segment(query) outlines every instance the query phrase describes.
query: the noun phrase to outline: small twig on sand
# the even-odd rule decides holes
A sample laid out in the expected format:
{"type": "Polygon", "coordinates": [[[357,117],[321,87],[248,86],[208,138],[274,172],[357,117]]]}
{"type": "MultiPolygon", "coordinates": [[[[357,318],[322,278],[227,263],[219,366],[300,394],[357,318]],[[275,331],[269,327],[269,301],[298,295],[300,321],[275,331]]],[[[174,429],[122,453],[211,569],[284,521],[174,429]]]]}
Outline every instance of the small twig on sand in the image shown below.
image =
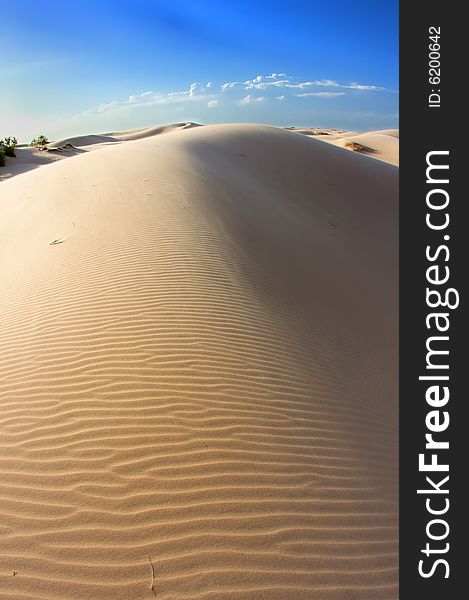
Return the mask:
{"type": "Polygon", "coordinates": [[[154,586],[155,584],[155,573],[154,566],[152,562],[151,558],[148,554],[148,559],[151,567],[152,577],[151,590],[156,599],[156,591],[154,586]]]}

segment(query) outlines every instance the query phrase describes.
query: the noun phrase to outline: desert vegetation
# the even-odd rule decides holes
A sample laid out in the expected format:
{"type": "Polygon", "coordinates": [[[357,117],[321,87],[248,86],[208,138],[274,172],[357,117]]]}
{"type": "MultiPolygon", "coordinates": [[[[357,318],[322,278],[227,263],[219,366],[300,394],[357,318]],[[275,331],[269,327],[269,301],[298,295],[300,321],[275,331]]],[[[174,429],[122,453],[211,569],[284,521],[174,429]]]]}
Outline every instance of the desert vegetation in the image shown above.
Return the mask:
{"type": "Polygon", "coordinates": [[[49,142],[48,138],[44,135],[39,135],[38,137],[33,139],[30,144],[30,146],[35,147],[40,149],[44,149],[44,148],[49,142]]]}
{"type": "Polygon", "coordinates": [[[15,148],[17,144],[17,139],[14,137],[5,137],[4,139],[0,139],[0,166],[4,166],[6,161],[5,162],[5,157],[16,157],[15,148]]]}
{"type": "Polygon", "coordinates": [[[345,142],[345,148],[346,148],[355,152],[365,153],[369,153],[373,152],[373,149],[369,147],[354,141],[348,140],[346,141],[345,142]]]}

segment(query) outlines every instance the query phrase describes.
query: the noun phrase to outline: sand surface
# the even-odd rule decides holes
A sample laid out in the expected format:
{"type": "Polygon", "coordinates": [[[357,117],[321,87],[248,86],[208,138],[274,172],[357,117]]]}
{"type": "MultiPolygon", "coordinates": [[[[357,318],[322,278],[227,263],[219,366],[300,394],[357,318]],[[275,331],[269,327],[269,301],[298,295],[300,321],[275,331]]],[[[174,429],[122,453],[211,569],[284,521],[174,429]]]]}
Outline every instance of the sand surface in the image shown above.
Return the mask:
{"type": "Polygon", "coordinates": [[[5,166],[0,167],[0,183],[12,177],[51,163],[61,159],[66,156],[71,156],[72,152],[68,151],[59,156],[55,153],[51,153],[38,150],[40,149],[29,147],[19,147],[15,149],[16,157],[7,157],[5,166]]]}
{"type": "Polygon", "coordinates": [[[71,144],[76,147],[85,147],[97,144],[105,144],[126,141],[131,141],[155,136],[161,134],[191,129],[200,125],[190,122],[177,123],[133,130],[124,132],[115,132],[96,135],[85,135],[66,138],[55,141],[48,146],[63,146],[67,144],[71,144]]]}
{"type": "Polygon", "coordinates": [[[399,130],[381,130],[363,133],[355,132],[348,132],[324,129],[312,129],[289,128],[295,132],[309,136],[313,136],[317,139],[343,148],[348,150],[357,151],[363,154],[382,161],[395,165],[399,165],[399,130]]]}
{"type": "Polygon", "coordinates": [[[397,354],[398,168],[291,131],[262,126],[220,125],[172,131],[169,135],[133,135],[131,142],[95,144],[96,148],[0,182],[0,598],[7,600],[313,600],[395,600],[398,596],[397,462],[397,354]]]}

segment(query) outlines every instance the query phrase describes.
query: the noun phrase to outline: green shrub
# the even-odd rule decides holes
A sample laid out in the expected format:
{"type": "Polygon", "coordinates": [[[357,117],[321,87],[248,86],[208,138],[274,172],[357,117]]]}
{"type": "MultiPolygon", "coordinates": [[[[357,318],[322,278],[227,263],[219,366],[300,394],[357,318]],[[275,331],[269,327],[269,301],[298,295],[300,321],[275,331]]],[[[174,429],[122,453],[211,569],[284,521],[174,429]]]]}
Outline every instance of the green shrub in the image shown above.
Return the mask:
{"type": "Polygon", "coordinates": [[[17,143],[17,139],[14,137],[7,137],[3,140],[0,140],[0,144],[6,147],[16,147],[17,143]]]}
{"type": "Polygon", "coordinates": [[[0,166],[5,166],[5,156],[12,157],[16,157],[15,148],[18,140],[14,137],[7,137],[4,139],[0,139],[0,152],[1,150],[0,166]]]}
{"type": "Polygon", "coordinates": [[[47,145],[49,141],[46,136],[42,135],[40,135],[32,140],[30,145],[34,147],[42,148],[47,145]]]}

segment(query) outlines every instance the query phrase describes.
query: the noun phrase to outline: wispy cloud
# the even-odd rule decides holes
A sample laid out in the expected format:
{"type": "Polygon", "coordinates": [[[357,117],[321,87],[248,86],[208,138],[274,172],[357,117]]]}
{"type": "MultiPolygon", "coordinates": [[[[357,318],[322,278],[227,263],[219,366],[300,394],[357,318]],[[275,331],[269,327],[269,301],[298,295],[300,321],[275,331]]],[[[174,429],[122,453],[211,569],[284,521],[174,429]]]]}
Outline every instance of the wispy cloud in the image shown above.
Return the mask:
{"type": "Polygon", "coordinates": [[[201,84],[197,82],[190,84],[189,93],[189,97],[193,97],[200,93],[204,92],[204,86],[201,84]]]}
{"type": "Polygon", "coordinates": [[[114,111],[131,110],[139,107],[157,105],[169,105],[184,102],[203,101],[207,102],[216,99],[215,94],[207,93],[207,87],[198,82],[193,82],[187,90],[169,92],[165,93],[153,91],[147,91],[137,94],[132,94],[125,100],[120,101],[116,100],[112,100],[108,102],[74,115],[75,118],[114,111]]]}
{"type": "Polygon", "coordinates": [[[254,104],[258,103],[257,104],[265,102],[266,98],[263,96],[257,96],[247,95],[235,103],[240,106],[245,106],[254,104]]]}
{"type": "Polygon", "coordinates": [[[310,81],[299,83],[296,87],[320,86],[321,87],[339,87],[339,83],[333,80],[325,79],[322,80],[310,81]]]}
{"type": "Polygon", "coordinates": [[[258,75],[252,79],[247,80],[243,83],[239,82],[229,82],[225,83],[220,87],[224,90],[230,89],[242,86],[246,90],[266,90],[270,88],[297,89],[303,89],[313,87],[332,87],[364,91],[390,91],[383,87],[369,84],[362,84],[354,82],[350,83],[341,83],[331,79],[313,80],[301,81],[284,73],[273,73],[269,75],[258,75]]]}
{"type": "Polygon", "coordinates": [[[351,83],[351,84],[341,87],[345,87],[349,89],[367,91],[392,91],[390,90],[386,90],[386,88],[378,86],[371,85],[367,85],[355,83],[351,83]]]}
{"type": "Polygon", "coordinates": [[[265,76],[259,75],[254,78],[255,79],[245,81],[244,84],[246,90],[251,89],[266,89],[270,87],[281,87],[290,80],[287,75],[283,73],[273,73],[270,75],[265,76]]]}
{"type": "Polygon", "coordinates": [[[164,92],[150,90],[129,95],[127,99],[121,100],[114,99],[71,116],[77,120],[95,115],[112,114],[121,112],[134,111],[142,107],[179,105],[184,108],[184,103],[197,103],[210,109],[225,105],[235,105],[240,107],[255,106],[265,102],[269,99],[281,102],[288,102],[290,98],[337,98],[346,94],[391,91],[377,85],[352,82],[348,83],[341,83],[333,79],[309,80],[301,80],[283,73],[272,73],[268,75],[258,75],[253,78],[243,81],[234,81],[217,84],[211,81],[207,83],[192,82],[187,89],[174,91],[164,92]]]}
{"type": "Polygon", "coordinates": [[[243,84],[240,82],[234,81],[236,82],[228,82],[221,85],[222,92],[229,89],[232,89],[238,86],[242,86],[243,84]]]}
{"type": "Polygon", "coordinates": [[[298,97],[338,97],[346,95],[346,93],[344,92],[303,92],[305,93],[294,94],[298,97]]]}

